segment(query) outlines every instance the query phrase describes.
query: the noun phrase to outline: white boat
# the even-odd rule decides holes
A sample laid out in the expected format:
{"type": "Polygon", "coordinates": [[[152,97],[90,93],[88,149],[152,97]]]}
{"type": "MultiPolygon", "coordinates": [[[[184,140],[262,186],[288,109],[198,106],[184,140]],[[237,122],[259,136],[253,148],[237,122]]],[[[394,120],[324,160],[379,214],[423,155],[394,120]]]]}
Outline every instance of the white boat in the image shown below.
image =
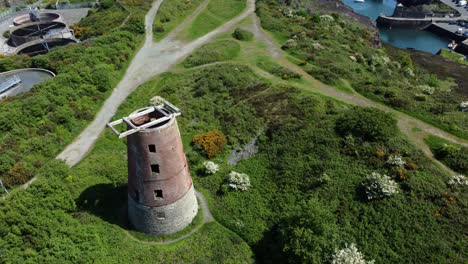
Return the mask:
{"type": "Polygon", "coordinates": [[[354,2],[359,3],[363,3],[366,1],[364,0],[354,0],[354,2]]]}

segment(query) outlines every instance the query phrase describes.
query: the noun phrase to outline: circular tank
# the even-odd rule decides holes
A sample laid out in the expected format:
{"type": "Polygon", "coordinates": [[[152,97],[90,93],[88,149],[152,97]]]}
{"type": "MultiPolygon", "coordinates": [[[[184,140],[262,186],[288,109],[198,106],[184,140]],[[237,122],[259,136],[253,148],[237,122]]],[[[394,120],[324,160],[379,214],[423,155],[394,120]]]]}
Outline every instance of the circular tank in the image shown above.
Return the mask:
{"type": "Polygon", "coordinates": [[[33,86],[55,76],[53,72],[43,69],[37,68],[27,68],[25,69],[21,69],[4,72],[0,74],[0,80],[4,80],[15,75],[21,79],[21,84],[6,91],[0,94],[0,99],[8,96],[12,96],[20,94],[31,90],[33,86]]]}
{"type": "MultiPolygon", "coordinates": [[[[45,12],[41,13],[38,13],[39,22],[40,21],[50,22],[55,21],[62,21],[62,17],[59,14],[50,12],[45,12]]],[[[21,26],[19,25],[27,24],[33,22],[37,22],[30,14],[27,14],[16,17],[13,21],[14,26],[21,26]]]]}
{"type": "Polygon", "coordinates": [[[76,40],[67,38],[52,38],[50,39],[39,39],[22,45],[17,49],[16,54],[23,54],[31,56],[33,56],[47,53],[50,49],[55,47],[60,46],[66,45],[70,43],[76,43],[76,40]]]}
{"type": "Polygon", "coordinates": [[[42,22],[35,22],[27,24],[24,24],[11,30],[10,45],[16,47],[28,42],[35,40],[40,39],[48,35],[56,35],[61,33],[66,27],[65,23],[59,22],[46,22],[40,21],[42,22]]]}

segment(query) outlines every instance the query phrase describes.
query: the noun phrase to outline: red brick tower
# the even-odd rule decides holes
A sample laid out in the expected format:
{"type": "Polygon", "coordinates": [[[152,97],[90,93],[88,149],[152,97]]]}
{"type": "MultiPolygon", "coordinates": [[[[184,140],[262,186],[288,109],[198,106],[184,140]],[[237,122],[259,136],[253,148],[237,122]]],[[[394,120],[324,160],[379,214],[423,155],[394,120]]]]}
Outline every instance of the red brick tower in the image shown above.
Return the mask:
{"type": "Polygon", "coordinates": [[[120,138],[127,136],[128,174],[128,209],[129,221],[137,230],[156,235],[163,235],[176,232],[189,225],[197,213],[198,207],[191,178],[189,172],[177,123],[176,116],[180,115],[179,109],[161,98],[157,98],[155,104],[134,112],[127,117],[107,124],[120,138]],[[125,122],[128,130],[122,133],[118,132],[114,127],[125,122]]]}

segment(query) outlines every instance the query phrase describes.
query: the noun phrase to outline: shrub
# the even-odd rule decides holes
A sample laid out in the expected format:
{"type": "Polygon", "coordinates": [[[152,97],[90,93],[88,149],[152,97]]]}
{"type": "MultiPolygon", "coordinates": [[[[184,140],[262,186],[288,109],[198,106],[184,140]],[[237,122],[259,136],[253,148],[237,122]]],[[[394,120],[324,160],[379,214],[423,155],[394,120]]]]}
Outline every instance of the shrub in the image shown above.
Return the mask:
{"type": "MultiPolygon", "coordinates": [[[[301,201],[298,207],[294,208],[279,227],[280,236],[277,242],[282,243],[282,248],[288,259],[288,263],[322,263],[334,252],[335,244],[339,237],[336,223],[337,221],[335,217],[327,208],[322,201],[313,199],[309,200],[301,201]]],[[[284,263],[280,261],[277,263],[284,263]]]]}
{"type": "Polygon", "coordinates": [[[392,166],[399,167],[403,167],[406,163],[402,158],[401,156],[397,155],[390,155],[386,163],[392,166]]]}
{"type": "Polygon", "coordinates": [[[235,190],[242,191],[247,191],[251,186],[249,177],[247,174],[235,172],[236,171],[231,171],[228,176],[227,181],[227,185],[231,188],[235,190]]]}
{"type": "Polygon", "coordinates": [[[143,34],[145,33],[145,29],[144,20],[137,16],[131,16],[129,20],[127,22],[123,29],[133,33],[142,34],[143,34]]]}
{"type": "Polygon", "coordinates": [[[253,38],[254,34],[249,31],[238,28],[236,28],[232,35],[232,37],[238,40],[245,41],[249,41],[253,38]]]}
{"type": "Polygon", "coordinates": [[[368,141],[387,141],[397,133],[397,129],[396,120],[392,118],[392,116],[380,110],[373,108],[367,108],[355,107],[336,121],[336,125],[335,127],[338,133],[342,135],[346,135],[350,134],[368,141]]]}
{"type": "Polygon", "coordinates": [[[388,176],[384,174],[376,173],[378,172],[374,172],[367,176],[366,180],[363,184],[364,189],[368,200],[378,199],[390,196],[399,192],[398,188],[398,184],[388,176]]]}
{"type": "Polygon", "coordinates": [[[209,158],[211,158],[215,156],[223,150],[225,145],[227,141],[224,133],[218,130],[212,130],[205,133],[198,134],[194,136],[193,141],[192,141],[195,147],[200,150],[209,158]]]}
{"type": "Polygon", "coordinates": [[[19,162],[14,165],[5,176],[4,183],[5,187],[9,188],[15,185],[18,185],[26,183],[32,176],[33,175],[33,171],[32,167],[27,164],[23,162],[19,162]]]}
{"type": "Polygon", "coordinates": [[[468,187],[468,179],[463,175],[453,175],[448,182],[448,185],[453,188],[460,187],[468,187]]]}
{"type": "Polygon", "coordinates": [[[375,260],[367,261],[365,260],[363,254],[359,252],[355,244],[351,244],[350,246],[346,246],[346,247],[340,250],[337,250],[333,256],[332,263],[333,264],[373,264],[375,260]]]}
{"type": "Polygon", "coordinates": [[[435,157],[443,162],[448,166],[454,170],[458,172],[464,173],[468,172],[468,148],[451,144],[444,144],[434,147],[434,153],[435,157]]]}
{"type": "Polygon", "coordinates": [[[211,161],[205,161],[203,164],[205,168],[205,173],[208,174],[215,174],[219,169],[219,165],[211,161]]]}
{"type": "Polygon", "coordinates": [[[161,25],[155,25],[153,31],[157,33],[161,33],[165,32],[165,28],[161,25]]]}
{"type": "Polygon", "coordinates": [[[468,101],[464,101],[466,102],[461,102],[459,106],[460,110],[463,112],[468,112],[468,101]]]}
{"type": "Polygon", "coordinates": [[[381,158],[385,157],[385,152],[382,150],[377,150],[375,154],[376,157],[381,158]]]}

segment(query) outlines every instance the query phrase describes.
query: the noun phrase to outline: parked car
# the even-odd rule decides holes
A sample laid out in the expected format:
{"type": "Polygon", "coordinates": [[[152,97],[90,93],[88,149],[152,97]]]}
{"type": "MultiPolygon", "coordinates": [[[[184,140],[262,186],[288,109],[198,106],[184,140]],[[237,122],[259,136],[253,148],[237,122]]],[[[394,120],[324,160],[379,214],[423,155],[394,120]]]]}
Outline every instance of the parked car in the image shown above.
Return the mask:
{"type": "Polygon", "coordinates": [[[468,31],[466,31],[463,33],[463,37],[468,37],[468,31]]]}
{"type": "Polygon", "coordinates": [[[455,34],[462,34],[463,30],[463,28],[458,28],[455,32],[455,34]]]}
{"type": "Polygon", "coordinates": [[[459,23],[456,21],[449,21],[449,23],[447,24],[452,25],[456,25],[459,23]]]}

